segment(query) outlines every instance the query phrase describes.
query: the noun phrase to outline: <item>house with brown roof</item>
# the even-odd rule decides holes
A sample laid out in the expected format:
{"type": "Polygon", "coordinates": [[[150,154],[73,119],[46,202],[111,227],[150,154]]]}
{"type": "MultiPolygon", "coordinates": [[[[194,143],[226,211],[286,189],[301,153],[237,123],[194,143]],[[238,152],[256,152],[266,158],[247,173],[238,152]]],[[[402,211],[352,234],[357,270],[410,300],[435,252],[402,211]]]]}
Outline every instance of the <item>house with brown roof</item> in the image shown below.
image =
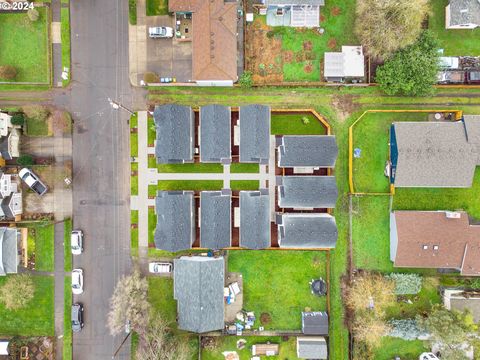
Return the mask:
{"type": "Polygon", "coordinates": [[[175,13],[176,24],[184,17],[192,18],[191,33],[189,37],[192,42],[192,76],[194,81],[201,85],[231,85],[238,80],[237,69],[237,0],[169,0],[169,11],[175,13]]]}
{"type": "Polygon", "coordinates": [[[395,267],[447,269],[459,271],[461,275],[470,276],[480,276],[480,226],[471,224],[467,212],[433,211],[395,211],[390,214],[390,258],[395,267]]]}

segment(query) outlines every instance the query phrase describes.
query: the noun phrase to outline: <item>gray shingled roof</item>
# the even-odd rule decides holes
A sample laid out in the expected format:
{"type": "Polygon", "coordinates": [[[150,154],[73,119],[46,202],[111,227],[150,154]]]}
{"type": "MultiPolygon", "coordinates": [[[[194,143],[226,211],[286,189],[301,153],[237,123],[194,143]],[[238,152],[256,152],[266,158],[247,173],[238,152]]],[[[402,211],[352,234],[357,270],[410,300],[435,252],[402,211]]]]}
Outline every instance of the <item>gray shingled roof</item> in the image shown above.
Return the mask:
{"type": "Polygon", "coordinates": [[[319,360],[324,360],[328,358],[327,341],[322,337],[297,337],[297,355],[300,359],[319,360]]]}
{"type": "Polygon", "coordinates": [[[477,0],[450,0],[450,26],[462,25],[467,24],[475,24],[480,26],[480,2],[477,0]]]}
{"type": "Polygon", "coordinates": [[[474,144],[467,142],[466,131],[463,121],[455,122],[399,122],[393,124],[398,151],[398,160],[395,173],[395,186],[400,187],[471,187],[475,169],[479,156],[479,148],[474,144]]]}
{"type": "Polygon", "coordinates": [[[313,5],[322,6],[325,4],[325,0],[265,0],[265,4],[266,6],[285,5],[313,5]]]}
{"type": "Polygon", "coordinates": [[[286,208],[334,208],[337,200],[338,192],[336,184],[336,180],[334,176],[285,176],[278,179],[281,183],[278,188],[279,194],[278,203],[279,207],[286,208]]]}
{"type": "Polygon", "coordinates": [[[173,104],[166,104],[168,105],[156,106],[154,112],[154,118],[156,129],[156,137],[155,154],[157,159],[157,163],[181,163],[193,161],[194,145],[194,114],[191,107],[173,104]]]}
{"type": "Polygon", "coordinates": [[[323,335],[328,336],[329,331],[328,314],[323,311],[319,311],[315,312],[302,312],[302,330],[303,334],[310,335],[323,335]]]}
{"type": "Polygon", "coordinates": [[[334,248],[336,244],[338,233],[335,218],[329,214],[321,213],[284,213],[282,214],[277,214],[278,236],[279,244],[281,248],[334,248]]]}
{"type": "Polygon", "coordinates": [[[231,191],[201,191],[200,212],[201,216],[200,237],[200,246],[204,248],[215,249],[220,249],[228,247],[231,245],[231,238],[232,234],[231,223],[231,191]]]}
{"type": "Polygon", "coordinates": [[[270,107],[262,105],[248,105],[246,106],[241,106],[239,111],[240,127],[240,162],[255,162],[264,164],[268,164],[270,152],[269,140],[270,136],[270,107]]]}
{"type": "Polygon", "coordinates": [[[338,152],[338,148],[336,143],[335,136],[329,135],[314,135],[310,136],[283,136],[281,139],[281,144],[278,149],[279,155],[279,167],[334,167],[338,152]]]}
{"type": "Polygon", "coordinates": [[[0,227],[0,277],[10,273],[17,273],[18,263],[18,233],[16,228],[12,228],[0,227]]]}
{"type": "Polygon", "coordinates": [[[240,191],[240,246],[251,249],[262,249],[270,247],[270,198],[267,189],[262,189],[259,191],[240,191]]]}
{"type": "Polygon", "coordinates": [[[231,162],[231,111],[230,107],[218,105],[210,105],[201,107],[200,112],[200,162],[231,162]]]}
{"type": "Polygon", "coordinates": [[[194,191],[158,191],[156,199],[156,205],[157,223],[154,236],[155,244],[156,248],[172,252],[190,249],[196,235],[195,228],[195,216],[194,191]]]}
{"type": "Polygon", "coordinates": [[[201,333],[223,329],[224,325],[224,300],[223,295],[225,271],[225,266],[223,257],[216,258],[199,256],[187,257],[184,256],[174,260],[174,299],[177,300],[178,324],[180,329],[197,333],[201,333]]]}

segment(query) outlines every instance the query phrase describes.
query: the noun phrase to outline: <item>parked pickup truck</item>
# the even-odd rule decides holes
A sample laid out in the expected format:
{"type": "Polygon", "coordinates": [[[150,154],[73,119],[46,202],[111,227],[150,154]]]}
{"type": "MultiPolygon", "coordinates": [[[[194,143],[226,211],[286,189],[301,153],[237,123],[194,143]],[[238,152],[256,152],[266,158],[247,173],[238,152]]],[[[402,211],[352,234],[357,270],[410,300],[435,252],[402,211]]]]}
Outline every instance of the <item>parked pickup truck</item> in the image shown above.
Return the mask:
{"type": "Polygon", "coordinates": [[[463,84],[465,80],[465,72],[463,71],[439,71],[437,77],[437,82],[440,84],[463,84]]]}
{"type": "Polygon", "coordinates": [[[41,196],[45,194],[46,193],[48,189],[44,183],[30,170],[28,168],[24,168],[20,170],[19,175],[22,180],[35,192],[39,195],[41,196]]]}

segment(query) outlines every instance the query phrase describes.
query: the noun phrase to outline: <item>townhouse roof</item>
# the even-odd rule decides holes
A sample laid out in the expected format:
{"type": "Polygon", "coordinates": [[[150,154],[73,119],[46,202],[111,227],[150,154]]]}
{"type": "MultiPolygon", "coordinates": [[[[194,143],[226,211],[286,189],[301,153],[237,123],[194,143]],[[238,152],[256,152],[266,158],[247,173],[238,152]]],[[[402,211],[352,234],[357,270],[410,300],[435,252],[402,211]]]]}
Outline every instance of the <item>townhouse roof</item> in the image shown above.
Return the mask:
{"type": "Polygon", "coordinates": [[[278,191],[278,206],[284,208],[334,208],[337,200],[338,193],[335,176],[284,176],[277,179],[278,191]]]}
{"type": "Polygon", "coordinates": [[[246,106],[241,106],[239,111],[240,127],[240,162],[254,162],[264,164],[268,164],[270,153],[270,107],[263,105],[248,105],[246,106]]]}
{"type": "Polygon", "coordinates": [[[335,135],[311,135],[289,136],[291,135],[281,137],[278,149],[279,159],[279,167],[319,167],[323,168],[334,167],[338,152],[335,135]]]}
{"type": "Polygon", "coordinates": [[[261,189],[258,191],[240,191],[240,233],[239,242],[241,247],[252,249],[262,249],[270,247],[270,199],[268,189],[261,189]]]}
{"type": "Polygon", "coordinates": [[[278,237],[279,246],[282,248],[334,248],[338,237],[338,232],[334,216],[324,213],[282,213],[277,215],[278,237]]]}
{"type": "Polygon", "coordinates": [[[224,325],[224,301],[223,294],[225,279],[225,266],[223,257],[214,258],[210,257],[195,256],[189,257],[183,256],[174,260],[174,298],[177,302],[178,325],[180,329],[197,333],[201,333],[223,329],[224,325]]]}
{"type": "Polygon", "coordinates": [[[196,237],[195,226],[195,216],[194,191],[158,191],[156,199],[156,207],[157,223],[154,235],[154,239],[156,248],[172,252],[190,249],[196,237]]]}
{"type": "Polygon", "coordinates": [[[200,162],[208,162],[231,163],[231,111],[230,107],[218,105],[208,105],[200,108],[200,162]]]}
{"type": "Polygon", "coordinates": [[[157,159],[157,163],[165,164],[170,163],[181,163],[193,161],[194,146],[194,114],[191,107],[174,104],[168,104],[166,105],[156,106],[154,112],[154,118],[156,130],[156,135],[155,154],[157,159]]]}
{"type": "Polygon", "coordinates": [[[202,191],[200,197],[200,244],[201,248],[218,249],[226,248],[231,246],[232,229],[231,222],[232,217],[231,212],[231,190],[223,190],[221,191],[202,191]]]}

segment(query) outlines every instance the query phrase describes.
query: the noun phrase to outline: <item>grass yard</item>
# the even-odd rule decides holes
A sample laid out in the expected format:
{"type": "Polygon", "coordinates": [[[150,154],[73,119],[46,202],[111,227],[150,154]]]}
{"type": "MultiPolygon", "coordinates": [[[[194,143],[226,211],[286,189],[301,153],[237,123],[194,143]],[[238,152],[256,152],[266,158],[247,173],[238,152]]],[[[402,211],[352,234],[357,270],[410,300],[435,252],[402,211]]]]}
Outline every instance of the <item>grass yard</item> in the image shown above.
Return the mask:
{"type": "Polygon", "coordinates": [[[322,81],[322,66],[324,53],[330,51],[337,51],[341,49],[341,45],[353,45],[357,44],[353,31],[353,27],[355,15],[355,2],[351,0],[340,0],[335,2],[327,3],[320,11],[320,26],[326,31],[322,35],[315,29],[297,29],[293,27],[271,27],[266,25],[266,16],[256,16],[255,21],[247,26],[246,43],[250,46],[246,47],[247,69],[253,72],[254,82],[266,84],[274,82],[311,81],[322,81]]]}
{"type": "Polygon", "coordinates": [[[54,271],[54,225],[52,224],[41,226],[37,226],[33,229],[35,233],[35,269],[39,271],[54,271]]]}
{"type": "Polygon", "coordinates": [[[0,13],[0,42],[2,45],[0,49],[0,65],[13,65],[17,70],[17,76],[14,82],[50,83],[50,72],[48,34],[49,21],[46,7],[37,7],[40,17],[36,22],[31,22],[28,18],[26,13],[13,12],[5,13],[0,13]]]}
{"type": "Polygon", "coordinates": [[[67,219],[64,223],[64,270],[69,273],[72,269],[72,263],[71,242],[72,221],[71,219],[67,219]]]}
{"type": "Polygon", "coordinates": [[[236,351],[239,356],[240,360],[250,360],[252,356],[252,352],[251,351],[252,345],[269,342],[273,344],[280,344],[279,349],[279,355],[274,357],[275,359],[282,360],[294,360],[298,359],[296,353],[296,337],[290,337],[286,342],[280,337],[251,336],[245,337],[224,336],[220,337],[215,337],[215,349],[202,349],[201,354],[201,360],[224,360],[225,358],[222,353],[226,351],[236,351]],[[237,350],[236,343],[241,338],[247,341],[245,348],[242,350],[237,350]]]}
{"type": "Polygon", "coordinates": [[[311,114],[303,114],[272,114],[271,119],[271,134],[276,135],[326,135],[326,129],[322,123],[314,116],[311,114]],[[309,122],[305,124],[302,120],[303,116],[304,117],[308,118],[309,122]]]}
{"type": "Polygon", "coordinates": [[[173,278],[168,278],[156,276],[149,276],[148,279],[149,288],[148,293],[148,299],[153,311],[158,312],[169,324],[172,328],[176,328],[177,304],[173,297],[173,278]]]}
{"type": "MultiPolygon", "coordinates": [[[[138,228],[131,228],[131,246],[132,254],[136,255],[136,253],[138,250],[138,228]]],[[[137,224],[138,226],[138,210],[131,210],[131,224],[137,224]]]]}
{"type": "Polygon", "coordinates": [[[26,135],[29,136],[49,136],[50,134],[49,135],[48,120],[30,118],[26,117],[26,135]]]}
{"type": "Polygon", "coordinates": [[[254,311],[257,317],[256,326],[264,325],[265,329],[288,330],[301,330],[301,312],[308,308],[314,311],[326,310],[326,297],[317,297],[311,294],[309,283],[312,279],[320,277],[326,278],[326,252],[310,251],[245,251],[237,250],[228,252],[228,268],[230,272],[242,272],[244,283],[244,309],[248,311],[254,311]],[[260,324],[260,317],[263,312],[271,315],[271,323],[260,324]]]}
{"type": "Polygon", "coordinates": [[[154,209],[150,208],[148,210],[148,241],[149,245],[153,245],[154,247],[154,235],[156,227],[157,221],[157,217],[154,211],[154,209]]]}
{"type": "MultiPolygon", "coordinates": [[[[0,334],[11,336],[17,335],[26,336],[54,336],[54,278],[50,276],[33,276],[35,287],[34,297],[26,308],[14,311],[5,309],[4,305],[0,302],[0,334]]],[[[8,277],[0,277],[0,286],[2,286],[8,277]]],[[[12,277],[17,275],[8,275],[12,277]]]]}
{"type": "Polygon", "coordinates": [[[63,348],[63,360],[72,360],[72,341],[71,318],[72,295],[71,284],[71,276],[66,276],[64,279],[64,325],[63,348]]]}
{"type": "Polygon", "coordinates": [[[383,337],[381,343],[374,353],[375,353],[374,360],[390,360],[395,358],[393,357],[400,355],[402,360],[417,360],[420,354],[424,352],[430,350],[424,344],[424,342],[420,340],[409,341],[397,338],[389,337],[383,337]]]}
{"type": "Polygon", "coordinates": [[[146,3],[146,15],[149,16],[164,15],[168,15],[168,0],[147,0],[146,3]]]}
{"type": "Polygon", "coordinates": [[[71,76],[71,59],[70,36],[70,16],[69,7],[65,8],[61,7],[61,25],[62,57],[62,68],[69,68],[69,76],[68,80],[62,80],[62,85],[65,87],[69,85],[71,76]]]}
{"type": "MultiPolygon", "coordinates": [[[[223,173],[223,167],[221,164],[213,163],[188,163],[186,164],[157,164],[156,166],[159,172],[166,173],[223,173]]],[[[156,159],[152,158],[155,162],[156,165],[156,159]]]]}
{"type": "Polygon", "coordinates": [[[132,25],[136,25],[137,21],[137,4],[136,0],[129,0],[129,23],[132,25]]]}
{"type": "Polygon", "coordinates": [[[232,163],[230,166],[230,173],[259,173],[259,164],[251,163],[232,163]]]}
{"type": "Polygon", "coordinates": [[[448,4],[450,0],[432,0],[432,16],[429,17],[429,28],[436,34],[440,41],[440,45],[445,51],[445,56],[480,56],[480,28],[472,30],[449,30],[445,29],[445,8],[448,4]]]}
{"type": "Polygon", "coordinates": [[[233,190],[258,190],[260,185],[258,180],[233,180],[231,181],[230,182],[230,188],[233,190]]]}
{"type": "MultiPolygon", "coordinates": [[[[130,180],[131,184],[131,195],[138,195],[138,174],[136,175],[131,175],[130,180]]],[[[137,172],[138,170],[138,163],[131,163],[131,172],[137,172]]]]}
{"type": "Polygon", "coordinates": [[[148,146],[154,146],[154,144],[156,137],[156,132],[155,125],[153,117],[148,116],[147,122],[148,130],[147,128],[148,139],[148,143],[147,141],[148,146]]]}
{"type": "Polygon", "coordinates": [[[191,190],[195,191],[208,190],[221,190],[223,187],[223,180],[203,180],[199,181],[191,180],[177,180],[179,181],[171,180],[163,180],[158,182],[157,186],[149,185],[148,190],[149,196],[156,196],[157,190],[163,190],[167,191],[176,190],[191,190]]]}
{"type": "Polygon", "coordinates": [[[353,149],[357,148],[361,150],[360,158],[353,158],[353,176],[354,188],[356,192],[379,193],[389,193],[389,180],[384,174],[384,169],[389,155],[389,134],[390,126],[393,122],[402,121],[423,121],[427,120],[427,114],[417,113],[368,113],[353,127],[353,149]]]}

